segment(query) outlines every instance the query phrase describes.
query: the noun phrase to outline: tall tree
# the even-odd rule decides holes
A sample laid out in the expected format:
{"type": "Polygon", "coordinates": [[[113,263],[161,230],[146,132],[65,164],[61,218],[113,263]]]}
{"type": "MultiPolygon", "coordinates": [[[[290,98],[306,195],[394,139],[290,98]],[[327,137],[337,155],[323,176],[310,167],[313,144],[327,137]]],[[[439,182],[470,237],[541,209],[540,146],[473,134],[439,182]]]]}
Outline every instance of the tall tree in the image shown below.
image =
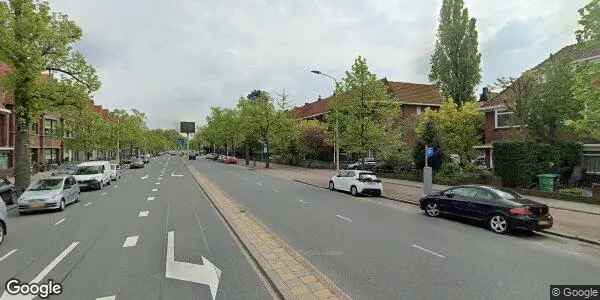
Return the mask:
{"type": "Polygon", "coordinates": [[[535,107],[540,99],[543,88],[539,78],[539,74],[535,71],[527,71],[518,78],[499,78],[496,83],[495,87],[503,92],[497,97],[501,97],[507,110],[514,113],[510,115],[512,118],[511,123],[520,126],[516,127],[516,132],[520,138],[527,138],[525,125],[529,124],[535,107]]]}
{"type": "Polygon", "coordinates": [[[572,90],[576,102],[582,104],[577,115],[574,119],[568,121],[567,125],[577,133],[581,138],[592,138],[600,140],[600,64],[596,63],[585,63],[577,67],[577,69],[572,90]]]}
{"type": "Polygon", "coordinates": [[[73,49],[73,44],[80,40],[82,34],[80,28],[64,14],[52,13],[47,1],[33,0],[9,0],[0,2],[0,60],[10,65],[12,71],[9,75],[10,88],[14,96],[17,128],[15,151],[16,164],[16,185],[18,189],[23,189],[29,184],[31,174],[29,140],[28,132],[33,118],[38,112],[46,107],[56,103],[64,102],[64,97],[71,93],[47,93],[58,89],[49,87],[59,83],[63,91],[84,90],[89,93],[98,89],[100,84],[94,69],[87,64],[82,54],[73,49]],[[48,79],[42,80],[41,74],[44,70],[57,75],[54,80],[48,79]]]}
{"type": "Polygon", "coordinates": [[[577,40],[580,42],[595,40],[600,40],[600,0],[591,0],[587,5],[582,8],[578,10],[580,16],[580,20],[578,22],[581,28],[576,31],[577,40]]]}
{"type": "Polygon", "coordinates": [[[444,0],[440,13],[440,19],[434,53],[431,58],[431,70],[429,76],[430,81],[436,84],[446,98],[452,98],[460,106],[467,101],[473,100],[474,89],[481,81],[480,67],[481,55],[478,49],[478,33],[476,27],[476,19],[469,17],[468,9],[464,7],[463,0],[444,0]]]}
{"type": "Polygon", "coordinates": [[[347,152],[360,155],[364,164],[364,158],[369,151],[377,151],[393,142],[401,140],[399,135],[398,124],[395,119],[399,114],[399,106],[392,100],[385,83],[381,80],[377,79],[376,75],[370,72],[365,59],[359,55],[353,65],[351,71],[347,71],[342,81],[337,84],[333,108],[328,118],[330,132],[335,132],[335,128],[338,127],[341,147],[347,152]]]}

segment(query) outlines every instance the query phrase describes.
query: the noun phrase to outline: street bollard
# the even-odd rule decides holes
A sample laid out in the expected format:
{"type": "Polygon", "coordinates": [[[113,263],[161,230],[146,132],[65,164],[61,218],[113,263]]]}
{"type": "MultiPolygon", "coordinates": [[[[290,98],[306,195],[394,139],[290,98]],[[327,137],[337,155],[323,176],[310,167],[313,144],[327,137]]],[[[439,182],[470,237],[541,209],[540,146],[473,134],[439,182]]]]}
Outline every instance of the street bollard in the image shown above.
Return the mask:
{"type": "Polygon", "coordinates": [[[424,167],[423,172],[423,195],[425,196],[431,194],[433,189],[432,186],[432,168],[430,167],[424,167]]]}

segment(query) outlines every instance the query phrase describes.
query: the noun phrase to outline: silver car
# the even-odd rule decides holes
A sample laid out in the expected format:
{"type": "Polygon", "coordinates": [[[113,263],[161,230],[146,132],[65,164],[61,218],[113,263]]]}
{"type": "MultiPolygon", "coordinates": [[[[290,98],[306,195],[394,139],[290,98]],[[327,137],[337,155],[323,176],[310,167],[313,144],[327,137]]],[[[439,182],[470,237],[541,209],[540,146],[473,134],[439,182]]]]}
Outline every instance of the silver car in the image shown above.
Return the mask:
{"type": "Polygon", "coordinates": [[[2,244],[4,240],[7,233],[7,228],[6,224],[7,220],[7,209],[4,202],[0,198],[0,245],[2,244]]]}
{"type": "Polygon", "coordinates": [[[59,176],[41,179],[31,184],[23,194],[18,198],[18,209],[19,213],[25,213],[40,210],[54,210],[63,211],[68,204],[79,201],[80,191],[78,184],[73,176],[59,176]]]}

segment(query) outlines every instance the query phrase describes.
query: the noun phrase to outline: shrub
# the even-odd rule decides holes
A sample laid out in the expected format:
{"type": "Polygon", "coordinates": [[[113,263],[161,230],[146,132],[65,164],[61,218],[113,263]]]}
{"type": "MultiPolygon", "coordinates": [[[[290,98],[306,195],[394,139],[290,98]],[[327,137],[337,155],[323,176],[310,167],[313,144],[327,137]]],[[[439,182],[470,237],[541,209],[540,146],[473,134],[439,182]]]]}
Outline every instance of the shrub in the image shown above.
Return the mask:
{"type": "Polygon", "coordinates": [[[521,187],[530,188],[536,183],[536,175],[544,173],[560,173],[563,181],[568,178],[573,168],[577,163],[582,152],[582,145],[577,143],[566,142],[553,145],[528,142],[499,142],[494,144],[494,171],[502,180],[503,185],[510,187],[521,187]]]}

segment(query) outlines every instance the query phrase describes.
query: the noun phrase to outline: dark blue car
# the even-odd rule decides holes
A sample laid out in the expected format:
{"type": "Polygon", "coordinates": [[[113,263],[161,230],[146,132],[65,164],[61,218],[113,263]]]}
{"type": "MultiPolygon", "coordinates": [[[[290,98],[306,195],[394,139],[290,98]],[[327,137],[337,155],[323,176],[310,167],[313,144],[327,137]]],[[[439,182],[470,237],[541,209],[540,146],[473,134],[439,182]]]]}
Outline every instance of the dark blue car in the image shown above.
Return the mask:
{"type": "Polygon", "coordinates": [[[516,193],[486,186],[467,185],[453,187],[444,191],[432,194],[420,199],[420,207],[429,217],[435,217],[446,214],[482,221],[494,232],[502,234],[514,229],[519,229],[530,231],[551,228],[553,224],[553,219],[549,212],[548,206],[526,198],[516,193]]]}

